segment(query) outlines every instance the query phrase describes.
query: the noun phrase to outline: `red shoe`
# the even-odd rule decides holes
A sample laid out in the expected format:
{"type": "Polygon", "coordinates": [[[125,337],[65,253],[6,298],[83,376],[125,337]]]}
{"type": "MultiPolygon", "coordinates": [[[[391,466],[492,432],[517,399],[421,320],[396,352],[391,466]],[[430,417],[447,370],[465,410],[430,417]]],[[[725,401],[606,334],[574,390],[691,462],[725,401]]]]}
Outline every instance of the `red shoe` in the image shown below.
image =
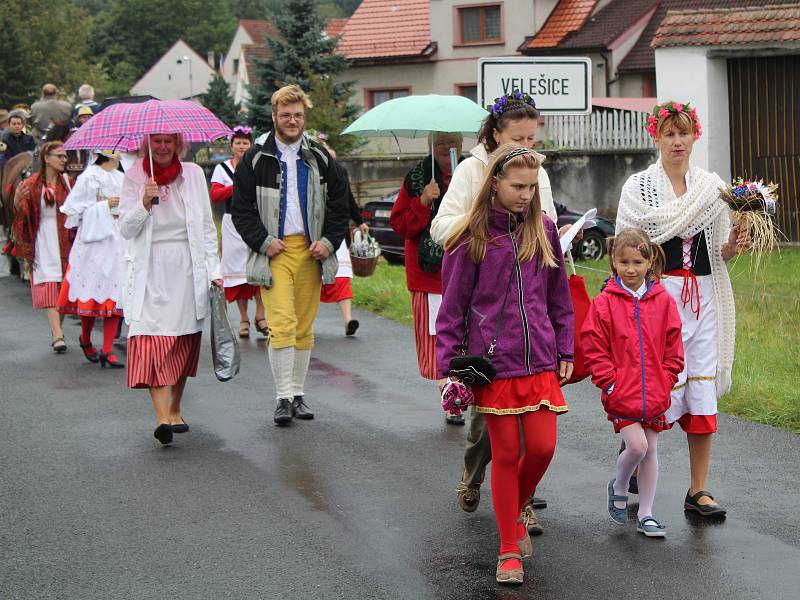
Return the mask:
{"type": "Polygon", "coordinates": [[[91,342],[84,344],[83,340],[79,337],[79,344],[83,351],[85,358],[91,363],[96,363],[99,361],[98,354],[96,349],[91,342]]]}

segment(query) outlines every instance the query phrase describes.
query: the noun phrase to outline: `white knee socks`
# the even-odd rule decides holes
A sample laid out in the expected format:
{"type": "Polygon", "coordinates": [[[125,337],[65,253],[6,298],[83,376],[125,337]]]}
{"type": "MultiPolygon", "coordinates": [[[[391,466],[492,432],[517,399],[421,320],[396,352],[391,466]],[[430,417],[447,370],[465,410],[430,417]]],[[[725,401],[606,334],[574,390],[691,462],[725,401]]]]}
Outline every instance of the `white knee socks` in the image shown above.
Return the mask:
{"type": "Polygon", "coordinates": [[[292,382],[292,396],[300,396],[304,395],[304,385],[309,365],[311,352],[310,350],[305,350],[295,349],[294,356],[292,382]]]}
{"type": "Polygon", "coordinates": [[[286,398],[292,399],[293,395],[292,391],[293,385],[292,385],[296,351],[294,347],[289,347],[278,349],[274,349],[271,344],[268,349],[269,360],[276,388],[276,399],[286,398]]]}

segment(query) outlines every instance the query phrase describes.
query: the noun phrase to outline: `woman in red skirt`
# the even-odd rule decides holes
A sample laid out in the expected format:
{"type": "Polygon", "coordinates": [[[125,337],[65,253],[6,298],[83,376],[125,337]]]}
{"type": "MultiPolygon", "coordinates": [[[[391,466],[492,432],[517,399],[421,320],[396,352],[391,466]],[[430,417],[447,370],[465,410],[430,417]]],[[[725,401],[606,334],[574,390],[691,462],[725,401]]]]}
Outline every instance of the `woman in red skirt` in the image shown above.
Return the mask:
{"type": "Polygon", "coordinates": [[[234,184],[233,177],[238,163],[252,144],[251,128],[241,125],[234,127],[231,141],[232,158],[216,166],[211,178],[211,191],[210,195],[212,203],[224,203],[224,213],[221,224],[221,262],[226,300],[230,303],[236,301],[240,314],[239,338],[249,338],[250,330],[250,322],[248,312],[248,302],[255,298],[256,308],[254,322],[256,329],[264,336],[268,336],[268,325],[265,316],[265,309],[258,287],[247,283],[246,272],[246,264],[248,253],[248,248],[235,228],[230,215],[234,184]]]}
{"type": "Polygon", "coordinates": [[[498,147],[479,193],[464,222],[447,242],[443,266],[443,297],[437,320],[437,359],[440,373],[450,373],[452,360],[461,356],[490,356],[497,375],[487,386],[474,389],[477,411],[484,414],[490,437],[492,456],[491,491],[500,537],[496,579],[500,583],[523,583],[522,558],[532,555],[532,544],[525,526],[519,518],[523,506],[549,467],[556,445],[556,416],[568,410],[560,389],[572,373],[574,318],[557,228],[553,221],[542,213],[538,185],[540,163],[535,152],[512,143],[498,147]],[[524,452],[520,447],[520,437],[524,438],[524,452]]]}
{"type": "Polygon", "coordinates": [[[93,163],[82,173],[61,210],[67,216],[66,227],[79,227],[69,258],[69,263],[58,299],[60,313],[79,314],[81,319],[80,345],[88,362],[119,369],[125,366],[113,353],[113,343],[118,331],[122,312],[119,303],[124,266],[124,244],[116,221],[122,184],[124,176],[118,169],[120,158],[119,152],[101,151],[96,154],[93,163]],[[99,354],[92,342],[92,330],[97,317],[103,318],[103,341],[99,354]]]}
{"type": "MultiPolygon", "coordinates": [[[[450,149],[454,148],[460,157],[462,138],[460,134],[438,133],[430,139],[434,154],[421,160],[407,175],[391,211],[390,224],[395,231],[406,239],[404,249],[407,286],[411,294],[416,349],[420,374],[425,379],[436,380],[440,390],[445,380],[439,377],[436,365],[436,319],[442,291],[441,268],[442,247],[434,243],[430,234],[430,226],[452,177],[450,149]]],[[[464,425],[464,416],[447,413],[446,422],[453,425],[464,425]]]]}
{"type": "Polygon", "coordinates": [[[129,325],[127,379],[130,388],[148,388],[156,415],[155,437],[163,444],[172,443],[173,433],[183,433],[189,429],[181,414],[181,401],[187,378],[196,375],[204,319],[209,313],[209,285],[223,285],[217,247],[217,234],[212,218],[207,186],[202,169],[197,164],[180,162],[179,156],[186,150],[182,138],[176,134],[152,134],[143,141],[144,159],[138,160],[125,174],[120,204],[120,232],[128,242],[128,268],[124,283],[123,303],[125,318],[129,325]],[[152,151],[152,173],[147,154],[152,151]]]}
{"type": "Polygon", "coordinates": [[[29,261],[33,307],[46,310],[51,330],[53,351],[60,354],[67,350],[62,327],[63,316],[58,313],[57,306],[59,292],[71,246],[69,232],[65,227],[65,216],[58,209],[63,205],[73,183],[64,173],[66,167],[67,155],[62,142],[47,142],[40,148],[39,171],[23,182],[19,190],[18,205],[12,229],[18,259],[29,261]]]}

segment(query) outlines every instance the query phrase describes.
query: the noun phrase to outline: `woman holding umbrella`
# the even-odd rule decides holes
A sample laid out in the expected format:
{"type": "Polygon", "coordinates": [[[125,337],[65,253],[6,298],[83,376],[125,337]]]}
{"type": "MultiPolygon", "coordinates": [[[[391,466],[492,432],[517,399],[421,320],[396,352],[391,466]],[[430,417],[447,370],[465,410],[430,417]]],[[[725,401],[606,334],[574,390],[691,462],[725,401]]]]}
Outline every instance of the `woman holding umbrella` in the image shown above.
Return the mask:
{"type": "Polygon", "coordinates": [[[182,134],[152,134],[144,138],[140,159],[125,174],[120,203],[120,228],[122,236],[128,240],[128,258],[123,297],[125,319],[129,324],[128,361],[127,381],[130,388],[148,388],[156,415],[155,437],[163,444],[172,443],[173,433],[185,433],[189,428],[181,415],[181,401],[187,378],[196,374],[203,322],[209,311],[208,290],[210,283],[222,287],[223,283],[217,248],[217,233],[212,218],[206,181],[202,169],[193,163],[182,163],[179,158],[186,150],[182,134]]]}
{"type": "Polygon", "coordinates": [[[18,259],[28,260],[31,270],[31,284],[33,308],[46,309],[53,339],[51,344],[54,351],[60,354],[67,350],[61,323],[62,317],[56,308],[59,291],[71,246],[69,232],[65,227],[65,217],[58,209],[64,204],[73,182],[64,174],[68,157],[61,141],[43,143],[39,156],[39,171],[23,182],[18,191],[17,210],[12,228],[18,259]]]}
{"type": "MultiPolygon", "coordinates": [[[[395,231],[405,239],[405,259],[407,286],[412,296],[412,309],[417,356],[420,373],[423,378],[436,381],[440,390],[445,381],[437,374],[435,351],[436,345],[435,324],[438,307],[441,301],[442,287],[441,276],[442,246],[433,241],[430,234],[430,225],[438,210],[441,200],[448,188],[452,175],[450,152],[453,148],[460,157],[463,138],[459,133],[437,133],[430,136],[432,154],[421,161],[407,174],[391,212],[390,224],[395,231]]],[[[464,425],[463,414],[448,414],[445,419],[448,424],[464,425]]]]}

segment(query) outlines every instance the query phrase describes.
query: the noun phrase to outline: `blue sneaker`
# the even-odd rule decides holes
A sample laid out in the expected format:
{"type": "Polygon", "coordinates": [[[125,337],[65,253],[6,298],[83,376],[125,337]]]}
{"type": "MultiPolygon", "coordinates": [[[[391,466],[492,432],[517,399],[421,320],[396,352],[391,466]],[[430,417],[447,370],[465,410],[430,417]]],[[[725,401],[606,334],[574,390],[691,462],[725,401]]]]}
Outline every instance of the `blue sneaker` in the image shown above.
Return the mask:
{"type": "Polygon", "coordinates": [[[666,533],[666,527],[663,525],[651,515],[648,515],[637,521],[637,532],[643,533],[646,537],[665,537],[666,533]]]}
{"type": "Polygon", "coordinates": [[[607,504],[609,515],[614,522],[619,525],[627,525],[627,509],[628,495],[622,496],[615,495],[613,487],[615,479],[609,481],[607,488],[607,504]],[[615,501],[625,502],[625,508],[617,508],[614,504],[615,501]]]}

